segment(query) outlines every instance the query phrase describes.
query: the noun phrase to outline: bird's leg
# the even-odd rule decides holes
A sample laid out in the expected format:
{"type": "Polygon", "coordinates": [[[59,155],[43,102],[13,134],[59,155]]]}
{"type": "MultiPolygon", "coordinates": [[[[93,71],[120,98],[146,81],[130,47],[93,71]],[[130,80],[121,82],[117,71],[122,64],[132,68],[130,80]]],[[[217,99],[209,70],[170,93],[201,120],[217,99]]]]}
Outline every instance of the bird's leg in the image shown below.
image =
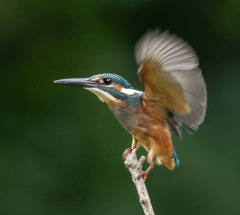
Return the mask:
{"type": "Polygon", "coordinates": [[[139,179],[143,176],[145,181],[147,177],[147,176],[149,173],[154,167],[154,165],[155,161],[154,160],[144,172],[142,169],[136,179],[140,180],[139,179]]]}
{"type": "Polygon", "coordinates": [[[132,144],[131,148],[127,148],[124,152],[122,156],[123,160],[125,161],[127,155],[132,153],[133,149],[135,149],[137,146],[137,141],[133,135],[132,136],[132,144]]]}

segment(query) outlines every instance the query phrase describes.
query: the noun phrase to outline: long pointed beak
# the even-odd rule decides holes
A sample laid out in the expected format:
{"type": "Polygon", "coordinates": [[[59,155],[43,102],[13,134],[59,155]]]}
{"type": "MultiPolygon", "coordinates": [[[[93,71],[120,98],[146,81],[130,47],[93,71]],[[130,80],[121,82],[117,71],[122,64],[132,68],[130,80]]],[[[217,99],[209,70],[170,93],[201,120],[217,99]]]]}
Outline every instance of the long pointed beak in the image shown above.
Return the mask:
{"type": "Polygon", "coordinates": [[[55,80],[54,83],[67,85],[77,87],[97,87],[98,85],[98,83],[92,81],[87,78],[73,78],[71,79],[65,79],[55,80]]]}

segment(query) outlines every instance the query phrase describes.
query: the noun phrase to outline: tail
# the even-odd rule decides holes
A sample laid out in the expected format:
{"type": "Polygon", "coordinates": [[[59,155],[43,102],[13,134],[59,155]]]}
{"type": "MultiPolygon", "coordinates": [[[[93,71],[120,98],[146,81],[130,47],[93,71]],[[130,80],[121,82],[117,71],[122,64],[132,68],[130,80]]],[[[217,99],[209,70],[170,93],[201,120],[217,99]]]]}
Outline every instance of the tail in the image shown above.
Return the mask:
{"type": "Polygon", "coordinates": [[[174,144],[173,145],[174,152],[172,157],[174,160],[175,165],[178,166],[180,165],[180,162],[177,156],[177,155],[174,144]]]}

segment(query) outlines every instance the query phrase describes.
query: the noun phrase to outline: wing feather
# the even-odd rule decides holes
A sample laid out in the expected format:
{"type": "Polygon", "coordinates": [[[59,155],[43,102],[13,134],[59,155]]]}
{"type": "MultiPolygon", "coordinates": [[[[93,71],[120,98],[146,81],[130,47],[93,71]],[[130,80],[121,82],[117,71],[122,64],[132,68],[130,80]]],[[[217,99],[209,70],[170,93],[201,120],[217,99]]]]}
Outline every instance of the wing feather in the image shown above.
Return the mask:
{"type": "Polygon", "coordinates": [[[165,108],[172,113],[171,120],[176,120],[177,123],[172,123],[172,125],[176,124],[176,126],[183,124],[197,131],[198,126],[203,122],[206,113],[207,97],[207,92],[205,82],[203,78],[201,70],[197,67],[199,66],[198,58],[194,50],[184,41],[175,35],[171,35],[168,31],[161,33],[157,30],[153,31],[150,31],[145,34],[136,45],[135,52],[136,61],[139,66],[138,74],[145,87],[145,91],[143,95],[144,101],[156,106],[156,108],[165,108]]]}

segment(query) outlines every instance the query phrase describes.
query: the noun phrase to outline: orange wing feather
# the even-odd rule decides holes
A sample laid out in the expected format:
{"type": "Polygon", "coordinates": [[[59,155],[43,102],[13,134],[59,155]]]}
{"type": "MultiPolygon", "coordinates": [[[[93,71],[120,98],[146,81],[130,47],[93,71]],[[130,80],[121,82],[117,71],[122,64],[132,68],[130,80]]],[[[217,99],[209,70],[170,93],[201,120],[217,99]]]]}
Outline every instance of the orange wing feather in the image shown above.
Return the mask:
{"type": "Polygon", "coordinates": [[[189,113],[190,109],[189,105],[188,105],[183,92],[181,85],[168,73],[162,71],[161,67],[151,60],[148,60],[143,63],[141,67],[139,76],[140,80],[144,83],[145,89],[143,96],[143,101],[158,105],[163,108],[163,107],[178,111],[180,113],[184,114],[189,113]]]}
{"type": "Polygon", "coordinates": [[[157,30],[148,32],[137,44],[135,50],[136,60],[139,65],[139,70],[138,72],[140,80],[144,83],[145,89],[143,96],[143,101],[156,108],[156,112],[161,111],[164,109],[168,112],[170,112],[174,115],[168,119],[172,121],[171,126],[176,128],[175,132],[179,124],[183,123],[189,127],[196,130],[203,120],[206,112],[207,93],[205,83],[202,76],[201,71],[198,67],[198,58],[193,50],[186,42],[174,35],[170,35],[167,31],[160,34],[157,30]]]}

